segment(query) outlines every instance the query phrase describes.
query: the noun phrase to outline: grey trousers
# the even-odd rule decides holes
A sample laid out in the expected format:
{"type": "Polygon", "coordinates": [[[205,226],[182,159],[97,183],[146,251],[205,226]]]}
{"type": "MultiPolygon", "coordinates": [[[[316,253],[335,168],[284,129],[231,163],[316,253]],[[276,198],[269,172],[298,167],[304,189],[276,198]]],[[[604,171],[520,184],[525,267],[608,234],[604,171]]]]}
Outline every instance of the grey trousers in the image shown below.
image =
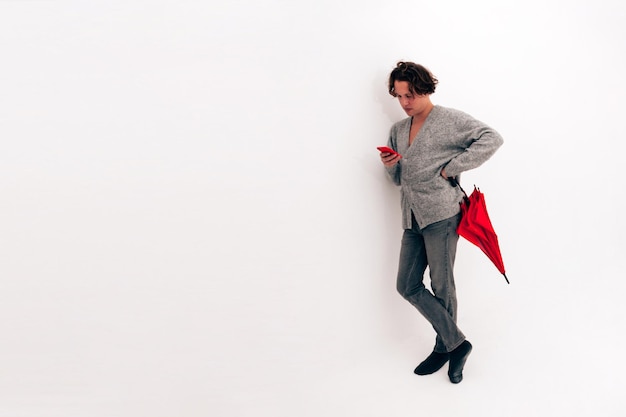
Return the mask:
{"type": "Polygon", "coordinates": [[[419,228],[414,218],[411,229],[405,229],[402,239],[397,282],[397,291],[409,302],[428,320],[435,330],[436,336],[434,351],[442,353],[452,351],[464,341],[465,337],[457,326],[457,301],[453,270],[457,244],[459,237],[456,231],[460,218],[460,214],[455,216],[429,225],[423,229],[419,228]],[[424,284],[424,274],[427,266],[429,267],[432,293],[424,284]]]}

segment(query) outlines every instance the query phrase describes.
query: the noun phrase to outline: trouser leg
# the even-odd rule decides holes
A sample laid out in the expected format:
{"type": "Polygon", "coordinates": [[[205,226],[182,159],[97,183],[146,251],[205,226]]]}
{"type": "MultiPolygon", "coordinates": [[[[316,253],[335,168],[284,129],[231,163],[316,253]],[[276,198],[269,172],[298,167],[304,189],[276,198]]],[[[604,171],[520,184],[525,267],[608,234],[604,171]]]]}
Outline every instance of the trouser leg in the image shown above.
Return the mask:
{"type": "Polygon", "coordinates": [[[424,239],[429,263],[432,293],[439,303],[445,308],[451,321],[445,320],[442,325],[445,329],[442,333],[438,332],[436,342],[436,350],[441,351],[445,350],[450,351],[457,347],[464,341],[465,337],[456,324],[457,320],[457,300],[454,273],[454,267],[457,245],[459,237],[456,230],[461,216],[456,216],[430,225],[423,230],[424,239]]]}
{"type": "Polygon", "coordinates": [[[399,293],[413,305],[431,323],[437,334],[435,352],[449,352],[461,344],[465,337],[456,324],[456,292],[454,282],[453,269],[458,235],[455,230],[460,217],[456,216],[433,224],[422,230],[414,223],[412,229],[405,230],[402,241],[397,286],[399,293]],[[423,276],[427,265],[430,269],[432,294],[425,286],[423,282],[423,276]]]}

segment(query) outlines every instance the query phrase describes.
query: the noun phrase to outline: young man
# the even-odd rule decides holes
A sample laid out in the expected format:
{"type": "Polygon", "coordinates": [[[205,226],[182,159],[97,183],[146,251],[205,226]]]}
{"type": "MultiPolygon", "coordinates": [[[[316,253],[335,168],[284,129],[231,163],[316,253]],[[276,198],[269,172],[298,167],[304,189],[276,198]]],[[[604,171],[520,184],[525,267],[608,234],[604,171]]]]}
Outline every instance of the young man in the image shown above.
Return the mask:
{"type": "Polygon", "coordinates": [[[501,136],[487,125],[460,111],[432,104],[430,95],[434,93],[438,81],[425,67],[411,62],[399,62],[389,76],[389,93],[396,98],[408,117],[394,124],[390,131],[388,146],[399,153],[381,152],[380,157],[391,179],[401,187],[401,202],[404,233],[402,239],[396,290],[430,322],[437,334],[433,351],[414,371],[418,375],[432,374],[449,362],[448,376],[452,383],[461,383],[463,368],[473,347],[457,326],[457,301],[453,270],[458,239],[457,228],[460,218],[460,205],[463,195],[459,188],[452,185],[449,179],[458,177],[462,172],[478,167],[492,156],[503,143],[501,136]],[[432,293],[423,285],[424,273],[429,265],[432,293]]]}

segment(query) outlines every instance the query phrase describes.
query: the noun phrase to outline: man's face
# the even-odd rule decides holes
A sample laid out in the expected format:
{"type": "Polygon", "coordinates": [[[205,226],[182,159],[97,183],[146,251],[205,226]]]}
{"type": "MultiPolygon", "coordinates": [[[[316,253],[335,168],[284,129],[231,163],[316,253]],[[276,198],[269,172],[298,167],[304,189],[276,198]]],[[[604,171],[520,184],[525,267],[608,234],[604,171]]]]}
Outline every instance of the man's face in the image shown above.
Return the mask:
{"type": "Polygon", "coordinates": [[[428,95],[417,95],[411,92],[409,87],[409,83],[405,81],[394,81],[394,91],[400,105],[407,114],[412,117],[420,113],[426,109],[430,102],[428,95]]]}

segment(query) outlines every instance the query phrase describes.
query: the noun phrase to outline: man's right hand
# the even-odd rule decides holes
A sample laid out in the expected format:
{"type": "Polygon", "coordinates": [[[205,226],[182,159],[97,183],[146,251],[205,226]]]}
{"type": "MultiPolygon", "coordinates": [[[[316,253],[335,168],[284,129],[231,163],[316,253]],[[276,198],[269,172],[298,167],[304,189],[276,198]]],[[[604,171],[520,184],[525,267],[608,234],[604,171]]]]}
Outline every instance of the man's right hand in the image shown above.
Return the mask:
{"type": "Polygon", "coordinates": [[[386,167],[391,167],[395,165],[399,162],[402,157],[401,155],[388,152],[380,152],[380,156],[381,160],[386,167]]]}

